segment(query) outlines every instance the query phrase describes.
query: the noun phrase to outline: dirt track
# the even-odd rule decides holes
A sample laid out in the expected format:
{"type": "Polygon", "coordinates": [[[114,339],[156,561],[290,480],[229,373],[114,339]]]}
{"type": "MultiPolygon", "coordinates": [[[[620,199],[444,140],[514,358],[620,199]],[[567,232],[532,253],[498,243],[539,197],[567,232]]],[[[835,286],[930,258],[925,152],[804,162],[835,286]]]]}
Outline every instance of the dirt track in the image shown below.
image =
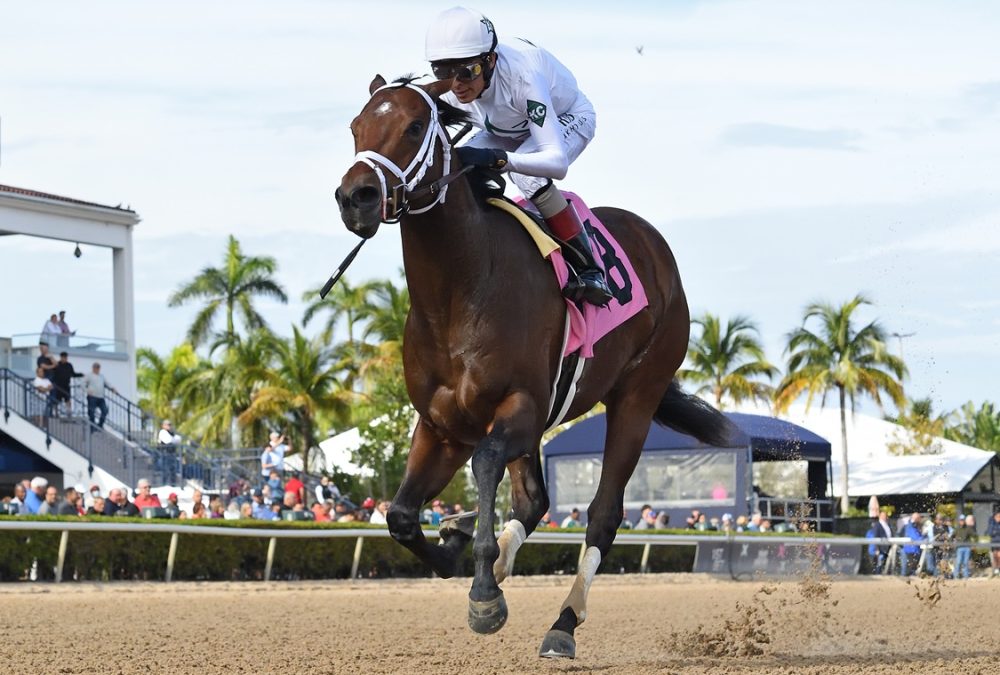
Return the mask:
{"type": "Polygon", "coordinates": [[[5,673],[359,673],[544,673],[595,672],[611,674],[779,673],[838,674],[856,673],[1000,675],[1000,582],[983,579],[943,584],[938,602],[930,582],[869,578],[828,584],[820,580],[780,583],[721,581],[693,575],[598,576],[591,590],[588,621],[577,630],[578,653],[576,661],[547,661],[535,654],[568,589],[569,577],[513,578],[504,584],[511,618],[496,636],[474,636],[464,623],[469,580],[270,583],[231,583],[20,584],[0,587],[0,658],[5,673]]]}

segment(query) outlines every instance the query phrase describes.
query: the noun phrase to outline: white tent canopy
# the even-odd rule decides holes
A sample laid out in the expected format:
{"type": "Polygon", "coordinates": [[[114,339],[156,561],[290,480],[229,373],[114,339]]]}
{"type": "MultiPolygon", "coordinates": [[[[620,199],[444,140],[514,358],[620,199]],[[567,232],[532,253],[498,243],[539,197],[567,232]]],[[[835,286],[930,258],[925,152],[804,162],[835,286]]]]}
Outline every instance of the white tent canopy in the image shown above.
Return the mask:
{"type": "MultiPolygon", "coordinates": [[[[897,456],[890,452],[890,444],[904,442],[908,439],[908,431],[899,425],[865,414],[848,411],[846,415],[849,464],[849,496],[951,493],[962,491],[978,472],[994,458],[996,454],[941,438],[934,440],[935,454],[897,456]]],[[[807,413],[804,404],[796,404],[782,418],[816,433],[831,442],[833,479],[832,490],[834,496],[839,496],[842,449],[840,411],[838,407],[813,405],[807,413]]],[[[766,409],[744,406],[739,411],[760,414],[770,414],[766,409]]]]}
{"type": "MultiPolygon", "coordinates": [[[[370,468],[359,466],[352,461],[353,451],[359,447],[361,443],[360,431],[355,427],[319,442],[319,452],[312,452],[310,458],[310,473],[331,473],[335,470],[349,475],[369,478],[375,475],[370,468]]],[[[286,458],[285,466],[293,470],[302,470],[302,454],[297,454],[286,458]]]]}

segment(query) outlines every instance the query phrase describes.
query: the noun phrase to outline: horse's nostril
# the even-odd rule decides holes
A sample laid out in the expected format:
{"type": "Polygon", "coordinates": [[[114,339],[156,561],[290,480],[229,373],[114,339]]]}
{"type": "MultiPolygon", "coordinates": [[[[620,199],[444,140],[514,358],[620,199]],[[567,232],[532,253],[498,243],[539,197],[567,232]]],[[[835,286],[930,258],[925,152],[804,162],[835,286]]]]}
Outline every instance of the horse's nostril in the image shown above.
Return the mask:
{"type": "Polygon", "coordinates": [[[377,188],[370,186],[364,186],[353,191],[351,195],[351,201],[357,208],[364,208],[373,206],[379,202],[380,193],[377,188]]]}

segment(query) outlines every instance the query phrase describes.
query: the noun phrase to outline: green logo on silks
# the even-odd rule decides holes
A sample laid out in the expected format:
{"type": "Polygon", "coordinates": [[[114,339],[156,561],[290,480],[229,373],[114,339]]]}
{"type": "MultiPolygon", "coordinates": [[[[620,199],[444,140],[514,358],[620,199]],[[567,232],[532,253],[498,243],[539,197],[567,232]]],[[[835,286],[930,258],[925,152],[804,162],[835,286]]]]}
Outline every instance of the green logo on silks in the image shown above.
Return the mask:
{"type": "Polygon", "coordinates": [[[540,127],[543,126],[545,120],[547,109],[544,104],[529,99],[527,102],[527,115],[529,119],[540,127]]]}

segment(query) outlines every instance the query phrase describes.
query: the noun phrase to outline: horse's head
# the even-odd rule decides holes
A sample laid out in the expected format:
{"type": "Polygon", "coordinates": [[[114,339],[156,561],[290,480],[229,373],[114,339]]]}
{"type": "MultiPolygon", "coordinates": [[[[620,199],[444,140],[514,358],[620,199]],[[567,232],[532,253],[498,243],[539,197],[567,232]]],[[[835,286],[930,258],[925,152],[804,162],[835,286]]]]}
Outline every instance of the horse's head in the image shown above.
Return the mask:
{"type": "MultiPolygon", "coordinates": [[[[342,219],[348,229],[364,238],[374,236],[381,222],[394,222],[406,212],[420,212],[409,207],[407,197],[420,183],[429,181],[428,170],[438,161],[444,167],[435,173],[446,173],[451,159],[451,146],[439,118],[438,97],[448,89],[449,81],[440,81],[424,86],[414,84],[405,79],[389,85],[378,74],[370,84],[371,97],[361,112],[351,123],[356,152],[355,162],[343,177],[336,196],[342,219]]],[[[431,206],[443,200],[443,193],[439,193],[431,206]]]]}

